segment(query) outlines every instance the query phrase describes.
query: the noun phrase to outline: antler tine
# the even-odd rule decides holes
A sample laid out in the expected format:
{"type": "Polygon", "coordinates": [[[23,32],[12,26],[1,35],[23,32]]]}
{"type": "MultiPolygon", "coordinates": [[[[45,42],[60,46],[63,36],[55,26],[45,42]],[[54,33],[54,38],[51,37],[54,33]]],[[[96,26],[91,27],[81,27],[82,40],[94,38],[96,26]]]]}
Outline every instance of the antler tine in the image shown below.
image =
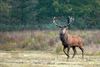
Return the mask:
{"type": "Polygon", "coordinates": [[[69,16],[68,17],[67,23],[68,22],[67,26],[69,26],[74,20],[74,18],[69,16]]]}
{"type": "Polygon", "coordinates": [[[70,22],[66,25],[68,26],[72,23],[70,22]]]}
{"type": "Polygon", "coordinates": [[[55,20],[56,17],[53,17],[53,23],[57,26],[61,28],[63,26],[58,25],[55,20]]]}

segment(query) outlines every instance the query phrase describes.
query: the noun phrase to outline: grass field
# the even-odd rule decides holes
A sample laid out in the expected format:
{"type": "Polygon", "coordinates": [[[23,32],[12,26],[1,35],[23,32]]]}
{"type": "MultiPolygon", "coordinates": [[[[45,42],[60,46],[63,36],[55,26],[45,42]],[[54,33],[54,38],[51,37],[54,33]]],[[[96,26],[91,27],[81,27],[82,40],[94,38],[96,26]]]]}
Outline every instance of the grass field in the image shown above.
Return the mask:
{"type": "MultiPolygon", "coordinates": [[[[0,67],[100,67],[100,30],[81,30],[69,31],[69,33],[73,35],[77,35],[83,38],[85,44],[84,47],[85,53],[85,57],[83,60],[81,57],[81,52],[77,47],[77,54],[74,59],[71,59],[71,57],[68,61],[66,55],[63,53],[62,48],[61,41],[59,39],[59,32],[57,31],[52,31],[44,30],[46,31],[41,31],[37,30],[39,31],[18,31],[4,32],[0,32],[0,67]]],[[[73,52],[71,49],[70,54],[72,57],[73,52]]]]}
{"type": "Polygon", "coordinates": [[[100,67],[100,55],[90,55],[92,56],[88,55],[85,55],[85,57],[83,60],[80,55],[76,55],[75,58],[71,59],[73,58],[71,58],[67,60],[66,56],[63,54],[56,54],[48,52],[36,51],[4,51],[2,52],[1,50],[0,55],[0,67],[100,67]]]}

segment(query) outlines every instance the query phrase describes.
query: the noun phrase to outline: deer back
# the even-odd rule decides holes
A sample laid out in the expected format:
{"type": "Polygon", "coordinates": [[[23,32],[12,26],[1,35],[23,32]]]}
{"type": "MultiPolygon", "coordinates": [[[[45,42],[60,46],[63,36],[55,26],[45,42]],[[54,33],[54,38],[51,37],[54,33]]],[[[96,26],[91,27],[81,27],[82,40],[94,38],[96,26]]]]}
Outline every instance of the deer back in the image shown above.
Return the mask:
{"type": "Polygon", "coordinates": [[[66,42],[72,46],[81,46],[81,45],[83,42],[82,38],[78,36],[74,35],[70,35],[67,37],[67,41],[66,42]]]}

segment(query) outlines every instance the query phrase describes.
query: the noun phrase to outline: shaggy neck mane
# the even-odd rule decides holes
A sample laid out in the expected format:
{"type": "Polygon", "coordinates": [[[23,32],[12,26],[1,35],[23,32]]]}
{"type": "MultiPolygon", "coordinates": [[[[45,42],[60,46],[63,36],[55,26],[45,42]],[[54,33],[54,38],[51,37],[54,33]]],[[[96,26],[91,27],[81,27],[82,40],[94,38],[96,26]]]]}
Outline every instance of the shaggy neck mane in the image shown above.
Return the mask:
{"type": "Polygon", "coordinates": [[[66,43],[64,42],[68,39],[69,35],[68,32],[65,31],[67,30],[62,30],[60,33],[60,38],[63,43],[66,43]]]}

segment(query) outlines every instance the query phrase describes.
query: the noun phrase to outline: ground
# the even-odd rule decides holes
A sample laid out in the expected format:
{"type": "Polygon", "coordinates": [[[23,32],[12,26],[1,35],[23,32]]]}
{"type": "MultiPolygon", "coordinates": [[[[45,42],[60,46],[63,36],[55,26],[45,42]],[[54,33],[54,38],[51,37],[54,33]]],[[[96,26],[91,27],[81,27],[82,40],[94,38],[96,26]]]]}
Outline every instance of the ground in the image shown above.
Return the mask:
{"type": "MultiPolygon", "coordinates": [[[[72,30],[68,32],[72,35],[77,35],[83,38],[84,42],[84,46],[85,56],[83,60],[81,57],[81,52],[79,48],[76,48],[77,52],[77,54],[73,60],[70,56],[70,59],[67,60],[67,58],[65,54],[63,52],[63,47],[59,38],[59,34],[58,31],[47,31],[49,30],[41,31],[36,31],[32,30],[34,31],[18,31],[4,32],[0,32],[0,67],[100,67],[100,30],[72,30]]],[[[72,49],[71,48],[70,53],[71,57],[73,53],[72,49]]]]}
{"type": "Polygon", "coordinates": [[[75,58],[71,59],[73,58],[71,58],[67,60],[67,59],[66,55],[62,54],[57,54],[49,52],[43,51],[0,51],[0,67],[100,67],[100,55],[91,55],[93,56],[89,55],[85,55],[84,59],[82,59],[80,54],[75,56],[75,58]]]}

